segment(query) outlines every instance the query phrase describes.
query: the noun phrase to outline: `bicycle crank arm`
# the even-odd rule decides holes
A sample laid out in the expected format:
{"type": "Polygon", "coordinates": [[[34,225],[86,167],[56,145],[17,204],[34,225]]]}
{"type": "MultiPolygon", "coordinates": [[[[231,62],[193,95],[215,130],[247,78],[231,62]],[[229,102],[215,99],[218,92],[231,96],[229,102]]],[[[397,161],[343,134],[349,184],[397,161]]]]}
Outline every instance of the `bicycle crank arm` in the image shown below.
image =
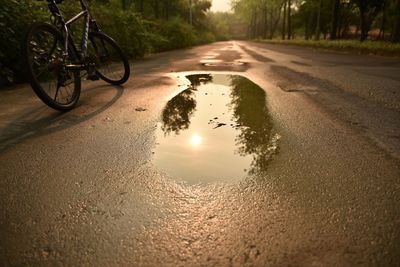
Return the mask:
{"type": "Polygon", "coordinates": [[[83,70],[87,69],[87,66],[83,65],[68,64],[70,65],[65,65],[65,68],[69,70],[83,70]]]}

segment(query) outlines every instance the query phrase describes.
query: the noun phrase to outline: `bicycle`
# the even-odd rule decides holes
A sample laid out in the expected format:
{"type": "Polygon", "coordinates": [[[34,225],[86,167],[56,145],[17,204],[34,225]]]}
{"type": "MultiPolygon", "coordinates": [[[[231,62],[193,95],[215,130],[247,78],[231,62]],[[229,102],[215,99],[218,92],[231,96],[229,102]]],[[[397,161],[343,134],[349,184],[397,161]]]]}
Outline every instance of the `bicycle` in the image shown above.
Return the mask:
{"type": "Polygon", "coordinates": [[[46,104],[52,108],[62,111],[71,110],[78,102],[81,92],[81,79],[87,75],[87,80],[97,80],[101,79],[113,85],[121,85],[129,79],[130,73],[129,61],[124,53],[114,40],[99,29],[96,22],[91,16],[85,0],[79,0],[82,8],[82,12],[65,22],[58,6],[63,0],[46,0],[52,16],[52,23],[34,22],[27,29],[22,46],[22,52],[28,80],[36,95],[46,104]],[[80,50],[76,47],[69,30],[70,25],[83,17],[84,21],[80,50]],[[87,71],[82,76],[80,71],[87,71]]]}

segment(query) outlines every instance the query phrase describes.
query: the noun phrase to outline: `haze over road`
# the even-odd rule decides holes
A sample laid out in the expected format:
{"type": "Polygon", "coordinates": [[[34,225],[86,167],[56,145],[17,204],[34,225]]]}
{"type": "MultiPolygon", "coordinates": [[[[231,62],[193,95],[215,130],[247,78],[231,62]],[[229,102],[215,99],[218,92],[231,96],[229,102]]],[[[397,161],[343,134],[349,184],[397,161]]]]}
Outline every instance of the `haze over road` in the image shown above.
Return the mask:
{"type": "Polygon", "coordinates": [[[53,266],[65,265],[116,266],[312,266],[392,266],[400,264],[400,59],[321,51],[291,46],[270,45],[251,42],[231,41],[152,55],[143,60],[134,62],[131,80],[122,87],[112,87],[100,81],[84,83],[80,104],[70,113],[58,113],[43,105],[26,84],[0,91],[0,266],[36,265],[53,266]],[[273,132],[279,134],[278,151],[268,163],[267,170],[235,182],[213,182],[197,185],[187,184],[157,168],[153,153],[157,144],[155,134],[164,108],[169,100],[187,88],[186,74],[213,72],[243,75],[259,85],[266,93],[266,106],[273,125],[273,132]]]}

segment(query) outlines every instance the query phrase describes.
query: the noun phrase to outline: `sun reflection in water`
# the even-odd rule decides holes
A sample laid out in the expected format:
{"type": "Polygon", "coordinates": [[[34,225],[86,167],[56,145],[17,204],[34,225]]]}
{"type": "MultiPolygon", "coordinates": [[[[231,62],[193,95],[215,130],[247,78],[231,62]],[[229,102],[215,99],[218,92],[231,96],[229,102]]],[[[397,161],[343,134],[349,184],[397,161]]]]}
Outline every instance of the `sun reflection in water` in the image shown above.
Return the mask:
{"type": "Polygon", "coordinates": [[[202,138],[199,134],[195,134],[191,137],[190,142],[191,146],[195,148],[199,147],[202,143],[203,139],[202,138]]]}

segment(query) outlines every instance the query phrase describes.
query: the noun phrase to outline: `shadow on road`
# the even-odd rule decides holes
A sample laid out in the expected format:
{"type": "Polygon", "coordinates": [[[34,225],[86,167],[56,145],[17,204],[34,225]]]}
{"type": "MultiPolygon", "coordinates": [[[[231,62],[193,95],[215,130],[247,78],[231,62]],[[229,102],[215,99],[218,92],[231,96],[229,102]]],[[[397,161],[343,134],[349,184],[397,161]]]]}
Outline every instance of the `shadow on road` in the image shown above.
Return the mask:
{"type": "MultiPolygon", "coordinates": [[[[34,108],[29,110],[12,120],[4,127],[0,131],[0,152],[4,151],[13,145],[21,142],[27,139],[46,135],[63,130],[88,120],[104,112],[116,103],[123,94],[125,89],[121,86],[110,86],[116,90],[115,93],[110,100],[106,99],[105,104],[101,106],[93,105],[88,108],[86,105],[79,104],[73,111],[64,113],[55,111],[49,113],[49,108],[44,105],[38,108],[34,108]]],[[[98,97],[99,91],[111,87],[108,85],[102,85],[85,91],[85,98],[89,98],[93,100],[98,97]]],[[[108,90],[103,92],[109,92],[108,90]]]]}

